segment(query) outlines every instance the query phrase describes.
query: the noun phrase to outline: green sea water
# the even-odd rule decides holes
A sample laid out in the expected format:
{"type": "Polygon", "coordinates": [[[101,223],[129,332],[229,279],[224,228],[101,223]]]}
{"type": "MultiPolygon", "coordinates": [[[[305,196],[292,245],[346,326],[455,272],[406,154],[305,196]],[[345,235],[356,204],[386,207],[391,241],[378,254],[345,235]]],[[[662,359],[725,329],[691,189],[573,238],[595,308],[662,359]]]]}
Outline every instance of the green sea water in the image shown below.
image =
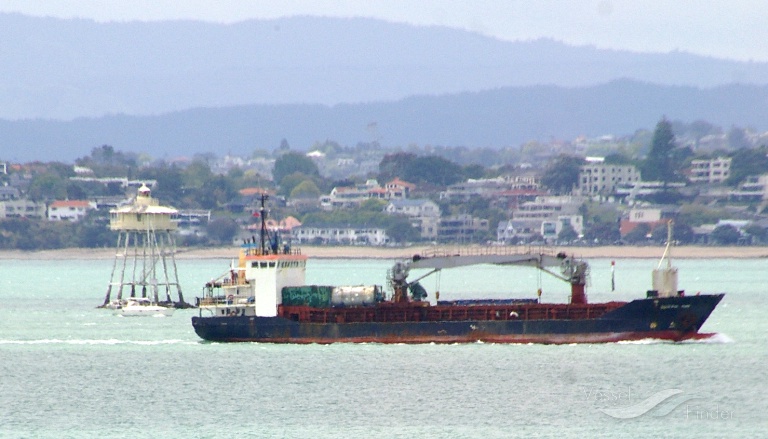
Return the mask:
{"type": "MultiPolygon", "coordinates": [[[[171,318],[122,318],[95,307],[103,301],[112,261],[94,260],[0,260],[0,438],[406,438],[613,437],[768,437],[768,372],[768,260],[675,260],[680,272],[680,285],[688,294],[726,292],[726,296],[701,331],[718,333],[710,340],[676,344],[651,340],[628,343],[559,346],[474,344],[427,345],[334,344],[324,345],[219,344],[202,342],[193,331],[190,320],[197,310],[178,310],[171,318]],[[638,416],[619,418],[606,414],[644,404],[653,405],[638,416]],[[653,398],[671,390],[680,391],[655,405],[653,398]]],[[[544,301],[567,301],[568,286],[554,277],[526,268],[480,266],[445,271],[422,281],[432,300],[437,289],[441,299],[533,297],[541,287],[544,301]]],[[[656,260],[616,259],[615,291],[611,291],[610,259],[591,260],[589,301],[628,300],[645,295],[656,260]]],[[[308,264],[308,284],[385,284],[389,260],[313,260],[308,264]]],[[[229,260],[182,260],[177,263],[185,297],[192,302],[205,282],[227,270],[229,260]]]]}

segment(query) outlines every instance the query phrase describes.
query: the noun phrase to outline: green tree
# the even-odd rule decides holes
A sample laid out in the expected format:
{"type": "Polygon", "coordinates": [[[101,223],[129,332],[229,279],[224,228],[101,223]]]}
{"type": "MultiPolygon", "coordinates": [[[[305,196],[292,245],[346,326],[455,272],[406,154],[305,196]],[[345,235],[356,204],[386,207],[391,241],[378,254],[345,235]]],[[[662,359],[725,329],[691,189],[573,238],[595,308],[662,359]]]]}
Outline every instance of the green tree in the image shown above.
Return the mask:
{"type": "Polygon", "coordinates": [[[768,148],[764,145],[758,148],[752,149],[739,149],[731,155],[732,160],[729,177],[725,183],[735,186],[742,182],[746,177],[763,174],[768,170],[768,148]]]}
{"type": "Polygon", "coordinates": [[[688,224],[681,221],[676,221],[673,226],[673,236],[675,241],[682,244],[689,244],[694,242],[695,237],[693,228],[688,224]]]}
{"type": "Polygon", "coordinates": [[[290,199],[317,199],[321,195],[321,191],[313,181],[309,180],[304,180],[293,188],[290,193],[290,199]]]}
{"type": "Polygon", "coordinates": [[[182,183],[182,173],[180,168],[175,165],[169,166],[164,163],[157,166],[144,168],[139,171],[137,177],[142,180],[154,180],[158,183],[152,190],[152,197],[158,199],[161,204],[174,206],[180,208],[189,207],[182,201],[184,194],[184,189],[182,183]]]}
{"type": "Polygon", "coordinates": [[[602,245],[611,244],[619,240],[620,238],[619,226],[617,222],[606,222],[601,221],[588,223],[585,229],[584,235],[585,239],[591,244],[602,245]]]}
{"type": "Polygon", "coordinates": [[[239,231],[239,227],[233,219],[229,218],[218,218],[209,222],[206,228],[207,236],[213,241],[220,244],[230,244],[239,231]]]}
{"type": "Polygon", "coordinates": [[[695,140],[697,146],[702,138],[708,135],[715,134],[719,134],[721,131],[716,127],[710,123],[706,121],[702,120],[696,120],[688,125],[687,131],[695,140]]]}
{"type": "Polygon", "coordinates": [[[235,197],[236,192],[231,185],[231,180],[221,175],[217,175],[205,181],[201,187],[193,191],[195,198],[201,207],[205,209],[216,209],[224,206],[235,197]]]}
{"type": "Polygon", "coordinates": [[[676,223],[681,223],[693,226],[699,226],[703,224],[709,224],[717,222],[721,218],[727,215],[725,211],[698,204],[683,204],[680,208],[676,223]]]}
{"type": "Polygon", "coordinates": [[[417,159],[409,168],[410,173],[406,177],[406,181],[421,182],[439,186],[447,186],[458,182],[464,180],[463,170],[458,164],[439,156],[424,156],[417,159]]]}
{"type": "Polygon", "coordinates": [[[744,231],[750,236],[752,237],[753,243],[765,243],[768,238],[768,230],[765,228],[756,224],[751,224],[746,227],[744,231]]]}
{"type": "Polygon", "coordinates": [[[114,246],[117,240],[117,232],[113,231],[109,229],[109,215],[107,211],[92,210],[87,213],[86,216],[75,224],[75,245],[85,248],[106,247],[114,246]]]}
{"type": "Polygon", "coordinates": [[[650,150],[646,158],[641,165],[641,174],[644,181],[661,181],[666,185],[669,181],[674,181],[676,173],[675,164],[673,157],[673,151],[675,147],[675,139],[670,122],[665,117],[657,123],[653,136],[650,150]]]}
{"type": "Polygon", "coordinates": [[[640,223],[633,229],[629,232],[625,234],[623,239],[629,243],[635,244],[647,242],[647,236],[651,231],[650,226],[646,223],[640,223]]]}
{"type": "Polygon", "coordinates": [[[296,172],[285,176],[280,180],[278,187],[277,194],[281,195],[289,198],[294,189],[304,182],[309,180],[311,178],[309,176],[300,172],[296,172]]]}
{"type": "Polygon", "coordinates": [[[385,182],[397,177],[410,182],[441,186],[445,186],[464,180],[464,169],[454,162],[439,156],[420,156],[410,153],[399,152],[394,154],[385,155],[379,165],[379,173],[378,178],[380,182],[385,182]]]}
{"type": "Polygon", "coordinates": [[[746,133],[744,129],[739,127],[734,126],[727,132],[727,138],[729,146],[733,149],[739,150],[740,149],[746,149],[751,147],[751,144],[747,137],[746,133]]]}
{"type": "Polygon", "coordinates": [[[53,172],[47,172],[33,177],[28,190],[28,197],[35,201],[62,199],[66,198],[67,192],[67,186],[68,180],[57,173],[53,172]]]}
{"type": "Polygon", "coordinates": [[[289,152],[282,155],[276,159],[273,170],[273,180],[279,184],[282,182],[283,178],[291,174],[300,173],[310,177],[319,177],[320,174],[316,164],[311,159],[300,153],[289,152]]]}
{"type": "Polygon", "coordinates": [[[605,164],[626,165],[633,164],[633,162],[626,154],[619,152],[615,152],[605,156],[604,161],[605,164]]]}
{"type": "Polygon", "coordinates": [[[563,243],[569,243],[574,241],[578,238],[578,234],[575,230],[571,224],[565,224],[559,233],[557,238],[558,242],[563,243]]]}
{"type": "Polygon", "coordinates": [[[75,164],[87,167],[93,170],[96,175],[102,177],[128,176],[130,178],[129,174],[131,169],[136,169],[139,165],[139,159],[137,154],[133,153],[126,153],[116,150],[110,145],[104,145],[93,148],[89,156],[79,158],[75,160],[75,164]]]}
{"type": "Polygon", "coordinates": [[[378,179],[382,182],[390,181],[396,177],[406,179],[405,175],[410,172],[409,168],[416,159],[417,158],[416,154],[401,152],[393,154],[388,154],[384,156],[379,164],[379,170],[378,179]]]}
{"type": "Polygon", "coordinates": [[[81,185],[75,182],[71,182],[66,185],[66,195],[68,199],[73,200],[86,200],[87,196],[86,192],[81,185]]]}
{"type": "Polygon", "coordinates": [[[541,180],[542,185],[548,188],[556,194],[569,194],[578,183],[580,167],[586,163],[582,158],[570,155],[561,154],[550,161],[544,171],[541,180]]]}
{"type": "Polygon", "coordinates": [[[685,197],[678,191],[667,188],[663,189],[663,190],[646,195],[639,196],[638,198],[656,204],[679,204],[683,201],[685,197]]]}
{"type": "Polygon", "coordinates": [[[387,236],[393,241],[397,243],[404,244],[414,242],[420,240],[420,232],[411,225],[410,221],[406,218],[393,218],[390,224],[386,228],[387,236]]]}
{"type": "MultiPolygon", "coordinates": [[[[693,230],[689,225],[677,219],[673,224],[672,238],[674,242],[684,244],[693,242],[694,237],[693,230]]],[[[652,241],[659,244],[666,244],[668,233],[668,228],[666,224],[662,224],[653,229],[651,236],[652,241]]]]}
{"type": "Polygon", "coordinates": [[[465,178],[480,179],[484,177],[486,173],[486,168],[479,164],[471,164],[463,167],[462,173],[465,178]]]}
{"type": "Polygon", "coordinates": [[[208,163],[206,161],[197,159],[193,161],[182,173],[183,183],[186,188],[200,188],[213,178],[213,174],[208,163]]]}
{"type": "Polygon", "coordinates": [[[387,205],[387,202],[383,200],[374,198],[370,198],[362,202],[358,208],[359,211],[364,212],[370,212],[381,213],[387,205]]]}
{"type": "Polygon", "coordinates": [[[725,245],[729,245],[737,243],[741,235],[741,234],[737,228],[731,225],[727,224],[722,225],[718,226],[711,232],[710,237],[714,243],[725,245]]]}

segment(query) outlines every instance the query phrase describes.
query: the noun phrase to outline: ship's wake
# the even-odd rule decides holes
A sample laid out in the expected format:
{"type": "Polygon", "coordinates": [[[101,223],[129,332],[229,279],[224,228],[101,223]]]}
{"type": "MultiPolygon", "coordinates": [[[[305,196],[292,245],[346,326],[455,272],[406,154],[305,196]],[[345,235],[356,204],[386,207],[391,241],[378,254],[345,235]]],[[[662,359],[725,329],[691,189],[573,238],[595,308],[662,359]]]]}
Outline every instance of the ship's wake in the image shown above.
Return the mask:
{"type": "Polygon", "coordinates": [[[693,338],[680,341],[676,341],[654,338],[646,338],[638,340],[617,341],[615,344],[638,345],[670,344],[717,344],[734,343],[733,339],[727,335],[722,333],[702,333],[693,338]]]}
{"type": "Polygon", "coordinates": [[[0,345],[42,345],[51,344],[74,345],[144,345],[144,346],[184,344],[197,344],[197,341],[182,340],[178,339],[160,340],[130,340],[108,339],[41,339],[37,340],[0,340],[0,345]]]}

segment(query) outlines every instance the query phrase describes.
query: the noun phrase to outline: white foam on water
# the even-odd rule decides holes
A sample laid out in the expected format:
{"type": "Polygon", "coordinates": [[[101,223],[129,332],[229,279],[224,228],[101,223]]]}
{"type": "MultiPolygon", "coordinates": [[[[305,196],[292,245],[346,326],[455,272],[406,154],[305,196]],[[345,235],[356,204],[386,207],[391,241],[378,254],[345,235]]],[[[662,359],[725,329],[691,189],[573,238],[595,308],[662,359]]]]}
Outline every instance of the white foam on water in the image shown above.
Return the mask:
{"type": "Polygon", "coordinates": [[[0,345],[30,345],[53,344],[80,345],[119,345],[126,344],[150,346],[157,345],[190,344],[196,344],[197,342],[188,341],[176,339],[166,340],[129,340],[107,339],[75,339],[71,340],[51,339],[41,339],[39,340],[0,340],[0,345]]]}
{"type": "Polygon", "coordinates": [[[698,339],[685,340],[681,343],[700,344],[717,344],[734,343],[735,341],[734,339],[723,333],[713,333],[710,337],[698,339]]]}
{"type": "Polygon", "coordinates": [[[708,337],[703,338],[683,340],[678,342],[670,340],[654,338],[646,338],[638,340],[634,340],[618,341],[613,344],[640,345],[669,344],[713,344],[732,343],[735,341],[725,334],[715,333],[708,337]]]}

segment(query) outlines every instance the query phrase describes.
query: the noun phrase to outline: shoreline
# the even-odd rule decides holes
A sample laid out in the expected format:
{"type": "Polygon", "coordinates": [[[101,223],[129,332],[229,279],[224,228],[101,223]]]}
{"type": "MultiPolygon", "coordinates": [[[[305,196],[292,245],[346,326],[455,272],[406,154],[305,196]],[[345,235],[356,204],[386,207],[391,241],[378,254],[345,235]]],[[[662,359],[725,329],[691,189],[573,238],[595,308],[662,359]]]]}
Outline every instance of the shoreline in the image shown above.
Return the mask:
{"type": "MultiPolygon", "coordinates": [[[[428,246],[416,246],[401,248],[350,246],[301,246],[302,253],[314,259],[408,259],[417,254],[422,254],[433,248],[428,246]]],[[[546,251],[564,252],[569,255],[584,259],[603,258],[630,259],[658,259],[663,256],[664,246],[600,246],[598,247],[547,247],[546,251]]],[[[681,246],[672,248],[672,259],[747,259],[768,258],[768,246],[728,246],[724,247],[706,246],[681,246]]],[[[0,250],[0,260],[64,260],[71,259],[92,260],[115,259],[115,249],[101,248],[97,249],[77,248],[31,251],[15,250],[0,250]]],[[[177,260],[204,259],[231,259],[238,256],[239,246],[196,248],[178,248],[176,255],[177,260]]],[[[457,246],[441,246],[441,250],[452,251],[457,246]]],[[[479,250],[485,247],[473,246],[479,250]]]]}

